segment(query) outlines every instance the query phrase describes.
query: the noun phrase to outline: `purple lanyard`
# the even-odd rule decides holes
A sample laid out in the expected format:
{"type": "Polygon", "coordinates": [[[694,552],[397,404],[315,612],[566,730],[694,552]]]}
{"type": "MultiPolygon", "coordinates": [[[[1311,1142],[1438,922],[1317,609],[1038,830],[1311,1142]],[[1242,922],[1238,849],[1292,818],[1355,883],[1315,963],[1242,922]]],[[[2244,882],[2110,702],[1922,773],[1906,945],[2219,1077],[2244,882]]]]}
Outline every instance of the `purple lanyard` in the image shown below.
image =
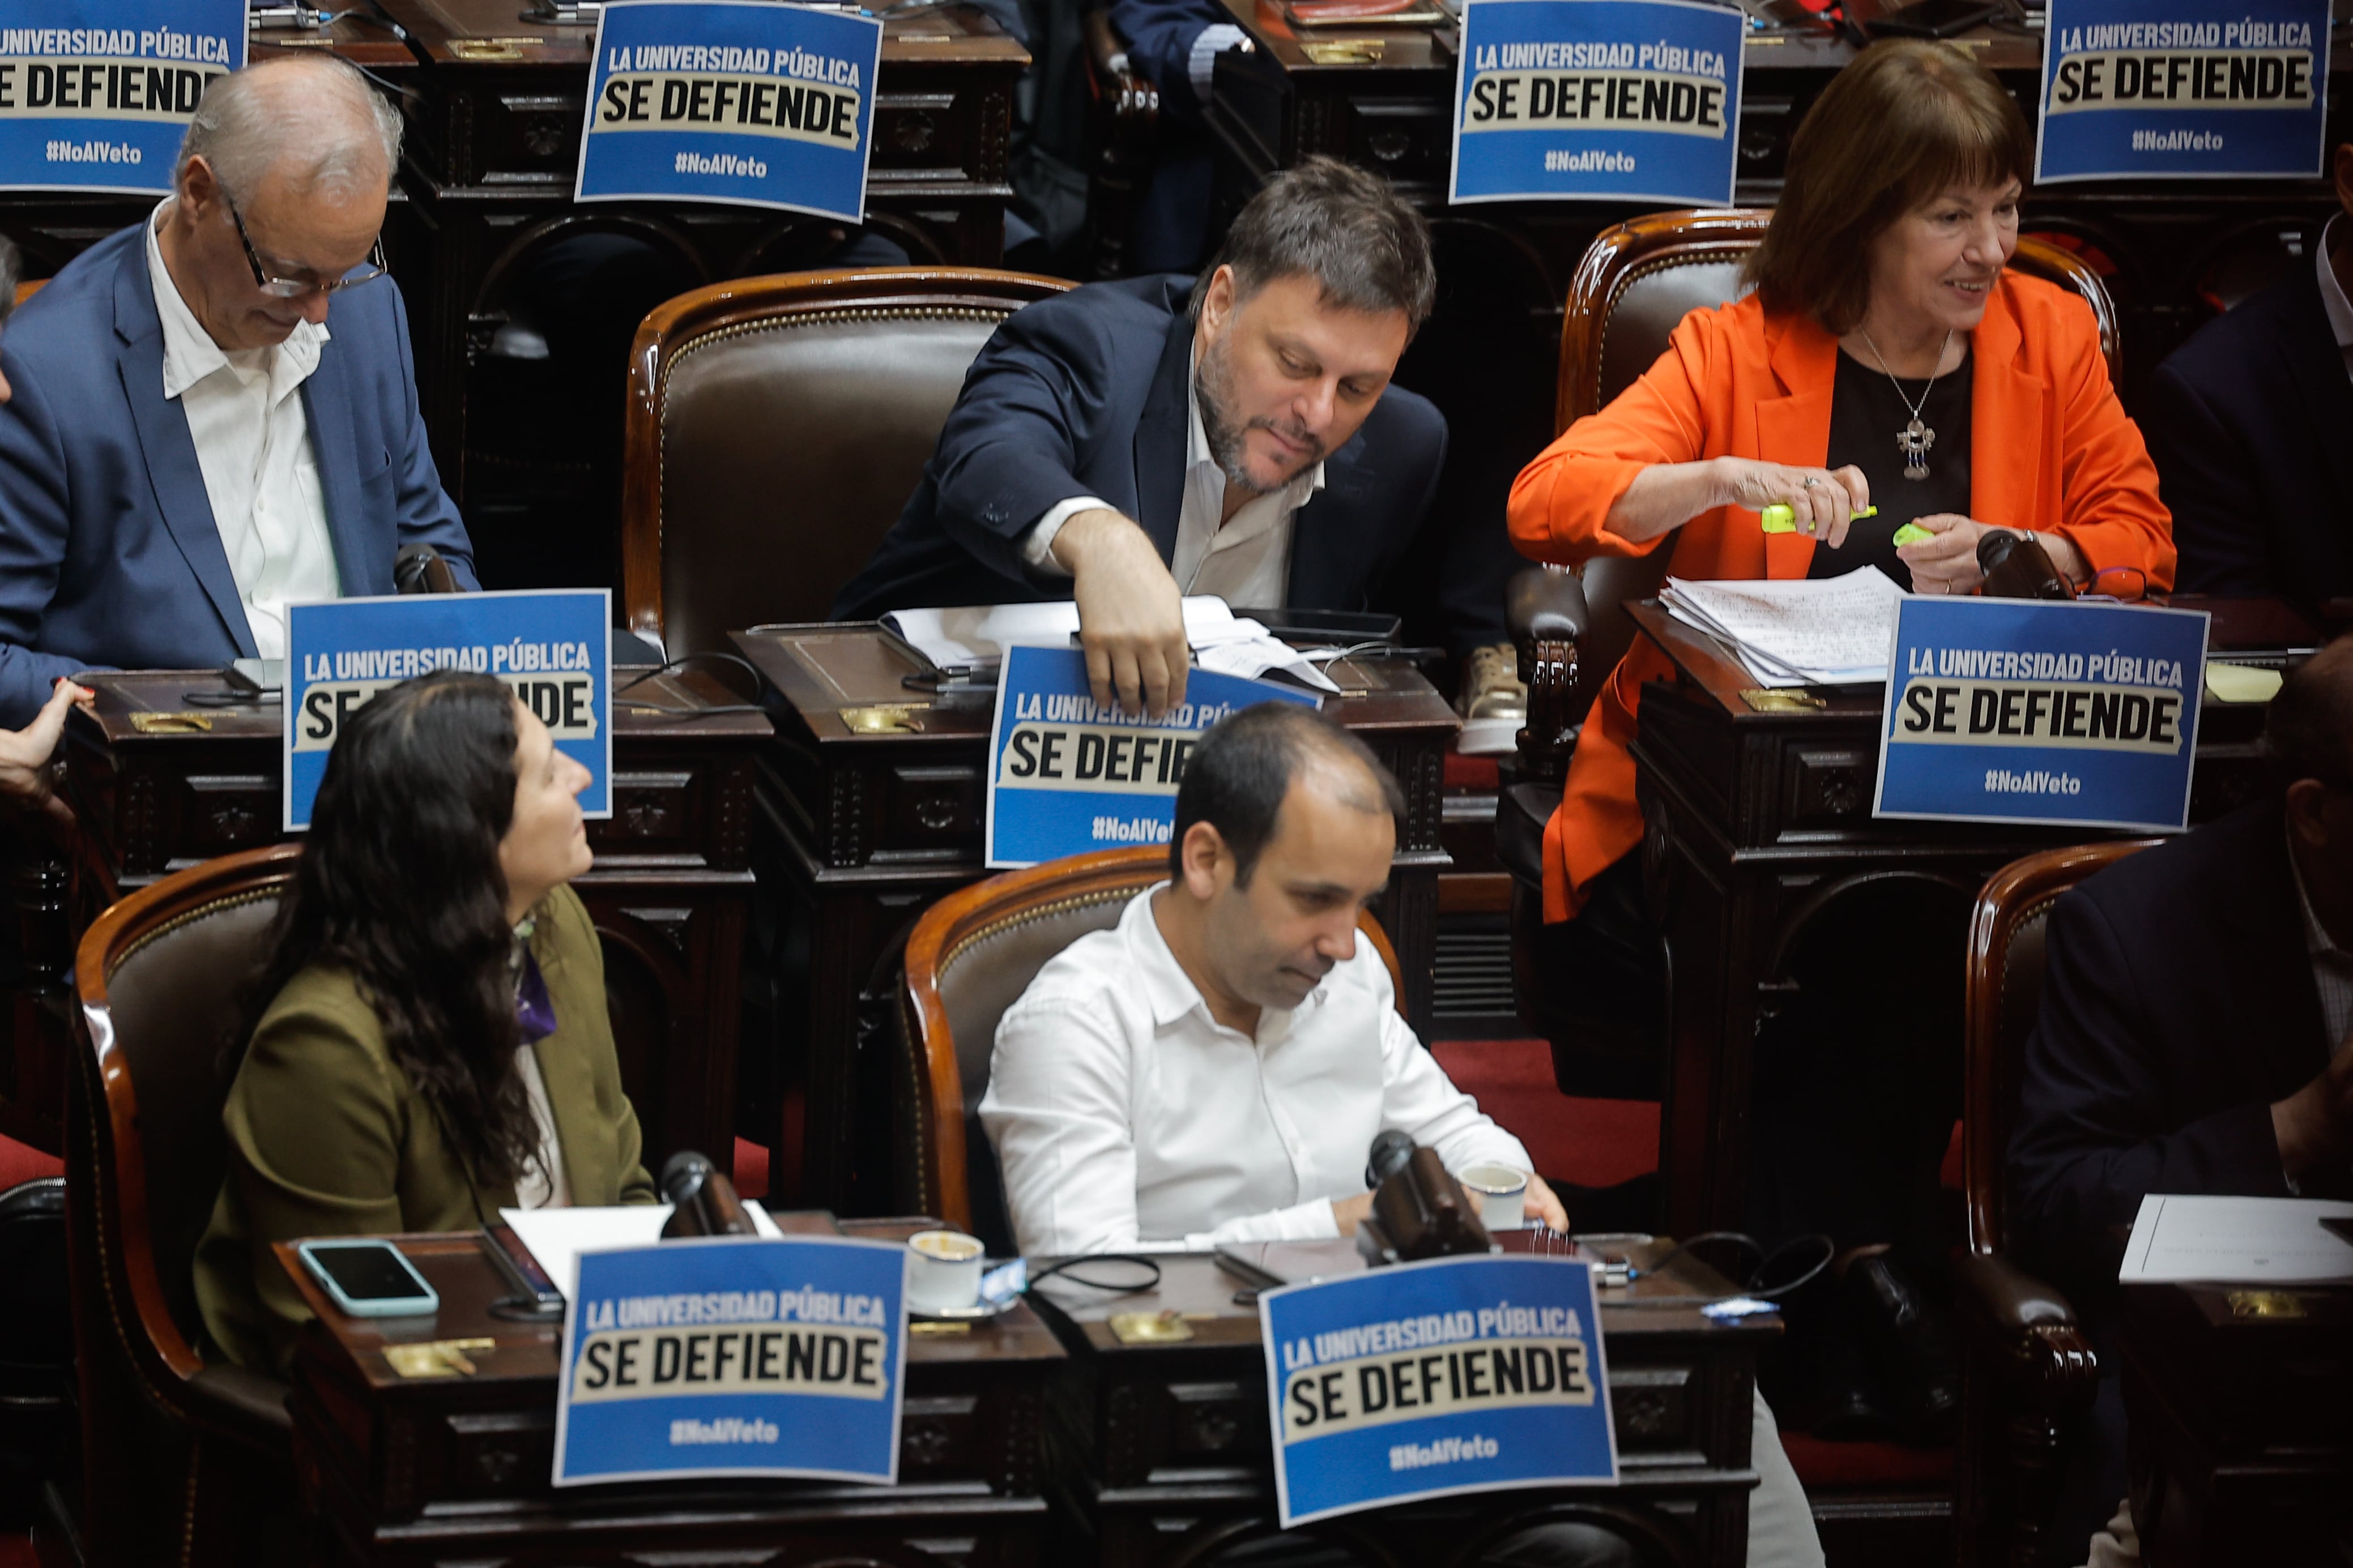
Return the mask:
{"type": "Polygon", "coordinates": [[[552,1035],[557,1027],[555,1014],[543,976],[534,956],[526,948],[516,988],[516,1013],[522,1042],[527,1046],[552,1035]]]}

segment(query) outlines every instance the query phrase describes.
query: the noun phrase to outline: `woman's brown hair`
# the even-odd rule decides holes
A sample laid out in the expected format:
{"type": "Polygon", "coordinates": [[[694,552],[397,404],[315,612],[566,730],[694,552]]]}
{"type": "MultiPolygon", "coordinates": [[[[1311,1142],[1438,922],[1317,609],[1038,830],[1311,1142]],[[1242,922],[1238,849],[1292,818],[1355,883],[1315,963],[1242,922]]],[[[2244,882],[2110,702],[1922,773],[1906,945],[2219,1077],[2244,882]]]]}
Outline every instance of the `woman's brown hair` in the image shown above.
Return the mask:
{"type": "Polygon", "coordinates": [[[1743,268],[1770,312],[1810,316],[1835,335],[1851,331],[1868,308],[1870,246],[1896,218],[1943,192],[2031,179],[2033,135],[2017,104],[1989,70],[1957,48],[1923,39],[1874,43],[1835,77],[1813,105],[1792,139],[1781,197],[1763,241],[1743,268]]]}

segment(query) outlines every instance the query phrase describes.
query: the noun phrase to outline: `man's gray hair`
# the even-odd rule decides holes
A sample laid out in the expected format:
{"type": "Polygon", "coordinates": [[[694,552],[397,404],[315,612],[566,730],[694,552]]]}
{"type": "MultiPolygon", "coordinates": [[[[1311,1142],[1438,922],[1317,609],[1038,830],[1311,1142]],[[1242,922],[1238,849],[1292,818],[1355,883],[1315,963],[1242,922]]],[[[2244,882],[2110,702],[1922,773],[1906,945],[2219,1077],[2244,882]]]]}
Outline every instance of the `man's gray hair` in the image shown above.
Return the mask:
{"type": "Polygon", "coordinates": [[[1272,177],[1245,205],[1229,230],[1217,263],[1232,267],[1238,299],[1246,299],[1279,278],[1302,274],[1317,279],[1325,303],[1344,309],[1374,313],[1401,311],[1417,330],[1435,304],[1435,275],[1428,225],[1380,176],[1324,156],[1313,156],[1272,177]]]}
{"type": "Polygon", "coordinates": [[[403,125],[398,109],[350,64],[329,55],[310,55],[268,62],[216,78],[209,83],[185,136],[174,174],[174,189],[180,185],[191,159],[201,154],[233,200],[246,201],[273,170],[285,166],[298,193],[343,195],[375,188],[378,174],[387,184],[397,169],[403,125]]]}

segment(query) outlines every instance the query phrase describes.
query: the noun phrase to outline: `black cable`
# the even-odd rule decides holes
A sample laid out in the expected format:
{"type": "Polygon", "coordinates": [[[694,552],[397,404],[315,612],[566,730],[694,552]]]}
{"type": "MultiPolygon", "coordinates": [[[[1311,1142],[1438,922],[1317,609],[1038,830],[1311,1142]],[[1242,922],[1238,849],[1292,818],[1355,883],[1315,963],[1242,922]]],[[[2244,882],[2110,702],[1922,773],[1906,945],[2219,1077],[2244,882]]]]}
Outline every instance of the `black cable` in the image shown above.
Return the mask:
{"type": "Polygon", "coordinates": [[[766,715],[769,710],[759,701],[687,708],[638,700],[624,700],[623,694],[651,679],[675,672],[694,662],[716,659],[737,667],[752,675],[755,697],[767,689],[768,683],[756,666],[739,656],[722,650],[706,650],[683,656],[645,670],[613,689],[615,708],[687,718],[741,713],[766,715]]]}
{"type": "Polygon", "coordinates": [[[1067,1258],[1029,1272],[1028,1288],[1034,1289],[1042,1280],[1058,1276],[1071,1283],[1122,1295],[1140,1293],[1158,1288],[1164,1275],[1160,1262],[1147,1256],[1117,1253],[1087,1255],[1067,1258]],[[1079,1267],[1104,1263],[1132,1264],[1148,1271],[1148,1278],[1138,1283],[1124,1283],[1087,1278],[1072,1271],[1079,1267]]]}
{"type": "Polygon", "coordinates": [[[1635,1269],[1631,1277],[1636,1279],[1662,1273],[1669,1264],[1694,1247],[1709,1242],[1734,1242],[1760,1259],[1733,1295],[1630,1298],[1605,1302],[1610,1307],[1651,1310],[1707,1306],[1728,1300],[1748,1299],[1776,1301],[1797,1291],[1822,1274],[1834,1259],[1838,1249],[1831,1237],[1820,1233],[1797,1237],[1768,1252],[1752,1237],[1738,1232],[1713,1231],[1699,1234],[1670,1248],[1648,1267],[1635,1269]],[[1794,1250],[1819,1245],[1821,1256],[1813,1265],[1787,1284],[1767,1287],[1760,1282],[1769,1277],[1776,1262],[1794,1250]]]}

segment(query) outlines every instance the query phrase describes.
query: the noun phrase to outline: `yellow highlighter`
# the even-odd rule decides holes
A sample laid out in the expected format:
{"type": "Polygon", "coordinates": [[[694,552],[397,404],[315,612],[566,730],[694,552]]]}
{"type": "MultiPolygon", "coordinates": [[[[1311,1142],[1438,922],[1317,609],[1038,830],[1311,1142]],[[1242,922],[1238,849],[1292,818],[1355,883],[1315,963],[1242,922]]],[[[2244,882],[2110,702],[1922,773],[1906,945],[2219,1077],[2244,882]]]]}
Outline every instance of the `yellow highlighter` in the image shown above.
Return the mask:
{"type": "MultiPolygon", "coordinates": [[[[1767,533],[1784,533],[1796,531],[1793,510],[1785,503],[1772,503],[1761,510],[1761,531],[1767,533]]],[[[1868,518],[1877,514],[1876,505],[1865,507],[1851,514],[1854,519],[1868,518]]],[[[1899,531],[1898,542],[1903,542],[1899,531]]]]}
{"type": "Polygon", "coordinates": [[[1934,532],[1915,523],[1907,523],[1895,530],[1892,537],[1893,542],[1899,547],[1928,541],[1937,537],[1934,532]]]}

